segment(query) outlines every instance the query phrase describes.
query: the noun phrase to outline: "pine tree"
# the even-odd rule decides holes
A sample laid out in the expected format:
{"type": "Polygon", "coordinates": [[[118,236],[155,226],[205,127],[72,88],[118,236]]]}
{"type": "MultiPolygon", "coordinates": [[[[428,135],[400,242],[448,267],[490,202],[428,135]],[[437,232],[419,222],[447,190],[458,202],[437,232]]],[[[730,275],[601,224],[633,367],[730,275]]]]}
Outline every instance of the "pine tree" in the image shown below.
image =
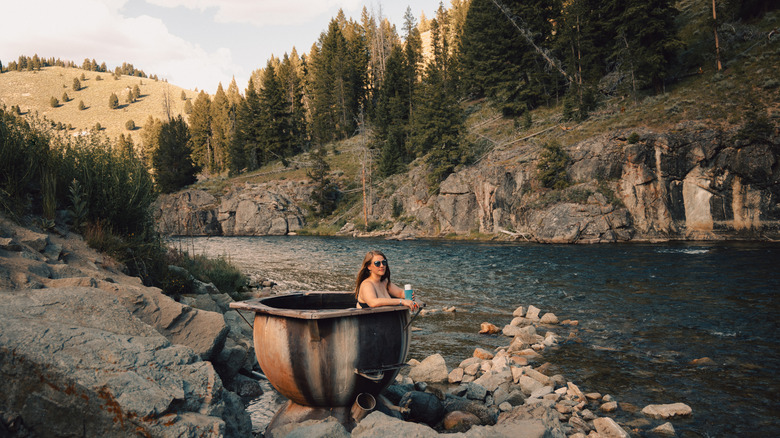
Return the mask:
{"type": "Polygon", "coordinates": [[[566,83],[550,69],[550,62],[540,55],[540,50],[550,50],[555,47],[552,23],[559,21],[562,6],[559,1],[532,0],[521,2],[500,1],[500,5],[508,7],[509,18],[492,0],[473,0],[463,26],[463,32],[458,51],[463,95],[472,97],[487,96],[497,103],[504,113],[511,116],[522,114],[526,108],[533,108],[549,101],[550,96],[555,96],[566,83]],[[515,25],[520,27],[536,46],[531,45],[524,35],[515,25]]]}
{"type": "Polygon", "coordinates": [[[367,57],[364,37],[357,31],[358,25],[345,21],[342,10],[340,16],[330,22],[327,32],[323,33],[311,53],[311,68],[309,72],[311,123],[312,136],[321,143],[344,138],[355,131],[355,119],[365,98],[364,88],[367,57]]]}
{"type": "Polygon", "coordinates": [[[410,98],[408,94],[409,88],[406,82],[408,78],[404,69],[404,52],[400,45],[393,48],[387,60],[386,65],[385,79],[379,91],[375,124],[377,137],[380,141],[380,152],[377,165],[380,176],[387,176],[403,171],[405,163],[411,161],[411,154],[407,153],[405,145],[408,131],[408,111],[410,98]]]}
{"type": "Polygon", "coordinates": [[[221,172],[225,167],[226,157],[232,135],[233,125],[231,118],[231,111],[230,104],[220,82],[210,107],[211,117],[211,125],[213,153],[213,172],[221,172]]]}
{"type": "Polygon", "coordinates": [[[119,106],[119,101],[118,96],[114,93],[112,93],[109,98],[109,102],[108,104],[110,109],[117,109],[119,106]]]}
{"type": "Polygon", "coordinates": [[[612,58],[617,63],[623,65],[624,70],[630,72],[635,91],[646,84],[651,85],[660,91],[667,76],[667,71],[677,51],[683,44],[676,37],[674,23],[677,12],[670,0],[631,0],[625,1],[611,0],[606,2],[607,14],[612,18],[611,27],[615,29],[616,35],[612,58]]]}
{"type": "Polygon", "coordinates": [[[159,146],[159,134],[162,126],[162,122],[150,115],[144,125],[141,134],[142,143],[141,154],[145,164],[150,169],[154,169],[153,157],[159,146]]]}
{"type": "Polygon", "coordinates": [[[315,203],[315,214],[321,217],[325,217],[335,210],[338,204],[340,193],[336,184],[331,181],[328,175],[330,170],[330,166],[325,159],[325,149],[321,147],[312,153],[313,161],[311,169],[307,171],[307,176],[311,179],[315,186],[311,194],[312,199],[315,203]]]}
{"type": "Polygon", "coordinates": [[[257,150],[259,142],[259,123],[261,111],[260,100],[252,79],[250,78],[245,94],[245,98],[240,105],[237,111],[235,129],[230,146],[230,151],[228,155],[228,167],[231,175],[236,175],[240,173],[245,169],[253,170],[257,168],[257,150]]]}
{"type": "Polygon", "coordinates": [[[162,193],[171,193],[195,182],[198,169],[191,160],[191,149],[190,134],[186,123],[180,115],[161,125],[158,139],[159,146],[153,155],[153,161],[156,172],[156,182],[159,189],[162,193]]]}
{"type": "Polygon", "coordinates": [[[289,56],[285,54],[277,72],[280,84],[283,90],[283,95],[288,121],[287,123],[289,131],[288,144],[285,149],[287,155],[293,155],[303,151],[307,139],[306,112],[303,101],[304,100],[303,85],[303,62],[298,56],[294,48],[289,56]]]}
{"type": "MultiPolygon", "coordinates": [[[[406,83],[408,90],[406,94],[411,97],[417,93],[417,87],[419,83],[418,77],[420,72],[420,67],[422,63],[422,41],[421,36],[410,7],[407,7],[404,17],[405,45],[405,63],[404,68],[407,74],[406,83]]],[[[414,108],[413,101],[410,97],[407,120],[411,120],[414,115],[414,108]]]]}
{"type": "Polygon", "coordinates": [[[422,83],[416,96],[417,108],[412,119],[410,143],[417,156],[428,154],[427,161],[432,167],[429,177],[429,182],[434,188],[452,172],[458,164],[465,162],[466,154],[461,145],[461,133],[463,122],[463,116],[457,100],[455,79],[450,67],[451,60],[446,26],[442,27],[440,23],[447,23],[446,12],[441,5],[436,18],[431,21],[431,35],[434,56],[426,67],[422,83]]]}
{"type": "Polygon", "coordinates": [[[214,170],[214,165],[212,141],[211,120],[211,110],[210,112],[211,101],[208,95],[202,90],[196,98],[192,107],[192,111],[188,118],[191,136],[192,137],[193,161],[201,167],[212,173],[214,170]]]}
{"type": "Polygon", "coordinates": [[[282,158],[288,154],[287,150],[291,142],[290,131],[288,124],[289,118],[283,95],[283,91],[278,80],[273,63],[269,61],[263,73],[262,87],[259,96],[261,110],[259,128],[259,151],[258,161],[260,166],[272,160],[282,158]]]}

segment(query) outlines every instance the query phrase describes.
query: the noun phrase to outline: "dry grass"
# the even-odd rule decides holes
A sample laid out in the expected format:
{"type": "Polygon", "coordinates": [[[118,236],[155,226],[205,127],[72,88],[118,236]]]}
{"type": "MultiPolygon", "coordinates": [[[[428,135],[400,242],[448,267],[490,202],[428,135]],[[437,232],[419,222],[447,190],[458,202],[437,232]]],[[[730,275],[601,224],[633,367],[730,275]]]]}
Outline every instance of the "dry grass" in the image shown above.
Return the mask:
{"type": "MultiPolygon", "coordinates": [[[[184,114],[185,101],[181,99],[182,88],[160,81],[130,76],[122,76],[116,81],[112,73],[92,72],[76,68],[54,67],[46,67],[39,71],[7,72],[0,75],[0,104],[9,107],[17,104],[23,113],[37,113],[52,121],[72,126],[71,135],[91,129],[99,122],[108,138],[115,138],[122,134],[131,135],[136,146],[141,144],[140,132],[149,115],[159,119],[164,119],[163,101],[166,91],[169,95],[172,115],[184,114]],[[134,103],[126,103],[126,95],[136,84],[140,87],[141,97],[134,103]],[[113,110],[109,108],[109,97],[113,92],[118,96],[120,107],[113,110]],[[73,91],[73,78],[78,78],[81,83],[82,90],[73,91]],[[125,126],[128,120],[133,120],[136,126],[136,130],[128,131],[125,126]],[[51,107],[50,100],[53,96],[60,101],[60,106],[56,108],[51,107]],[[66,92],[70,100],[66,103],[61,99],[66,92]],[[83,110],[79,110],[80,100],[87,107],[83,110]],[[99,75],[103,80],[96,80],[99,75]],[[82,73],[86,80],[81,79],[82,73]]],[[[197,96],[195,91],[185,90],[189,100],[197,96]]]]}

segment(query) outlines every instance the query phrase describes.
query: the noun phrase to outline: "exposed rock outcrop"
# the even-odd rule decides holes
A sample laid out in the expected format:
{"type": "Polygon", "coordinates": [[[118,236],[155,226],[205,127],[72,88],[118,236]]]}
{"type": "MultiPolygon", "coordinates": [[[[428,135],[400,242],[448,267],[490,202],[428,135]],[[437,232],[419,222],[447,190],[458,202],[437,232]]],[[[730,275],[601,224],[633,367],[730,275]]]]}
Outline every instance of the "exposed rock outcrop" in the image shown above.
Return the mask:
{"type": "Polygon", "coordinates": [[[199,236],[214,235],[237,236],[284,235],[298,230],[304,225],[306,212],[304,206],[310,203],[310,187],[297,182],[288,182],[277,184],[247,184],[230,188],[227,192],[218,199],[203,190],[190,189],[177,193],[160,197],[154,206],[154,215],[158,231],[165,234],[199,236]]]}
{"type": "Polygon", "coordinates": [[[175,301],[156,288],[144,287],[138,278],[125,276],[114,262],[87,247],[80,237],[34,232],[0,218],[0,300],[0,417],[0,436],[92,436],[113,437],[248,436],[251,432],[251,423],[240,397],[226,388],[242,367],[251,371],[255,363],[248,336],[234,317],[229,318],[218,312],[198,309],[175,301]]]}
{"type": "MultiPolygon", "coordinates": [[[[412,164],[408,173],[391,177],[383,182],[387,195],[374,201],[368,220],[391,223],[395,226],[369,234],[401,238],[478,233],[550,243],[585,243],[682,239],[705,240],[730,239],[780,239],[780,142],[777,138],[752,143],[735,139],[734,133],[688,123],[666,133],[647,129],[625,130],[600,135],[563,147],[572,159],[567,171],[572,185],[562,190],[544,189],[536,178],[539,147],[528,143],[490,153],[477,164],[460,169],[441,183],[437,194],[431,193],[427,182],[428,166],[418,161],[412,164]],[[400,220],[397,205],[404,209],[400,220]]],[[[219,201],[203,192],[190,190],[160,199],[157,216],[158,228],[165,234],[212,235],[269,235],[291,233],[304,225],[305,206],[310,204],[310,186],[301,182],[286,181],[274,184],[234,186],[219,201]]],[[[362,235],[353,224],[347,223],[340,234],[362,235]]]]}

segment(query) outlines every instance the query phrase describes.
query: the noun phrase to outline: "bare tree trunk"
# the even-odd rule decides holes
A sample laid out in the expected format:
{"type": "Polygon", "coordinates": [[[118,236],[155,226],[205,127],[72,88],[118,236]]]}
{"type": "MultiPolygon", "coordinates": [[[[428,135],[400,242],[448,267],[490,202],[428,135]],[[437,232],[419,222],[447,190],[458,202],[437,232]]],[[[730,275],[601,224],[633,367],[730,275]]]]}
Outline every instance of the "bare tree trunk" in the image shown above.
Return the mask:
{"type": "Polygon", "coordinates": [[[716,5],[716,1],[712,0],[712,7],[714,27],[714,36],[715,40],[716,56],[717,70],[720,71],[722,70],[722,66],[720,58],[720,54],[719,41],[717,29],[718,25],[717,26],[716,5]]]}
{"type": "Polygon", "coordinates": [[[552,67],[559,71],[570,84],[574,82],[571,76],[560,66],[560,62],[552,58],[548,55],[547,51],[537,45],[533,40],[531,31],[520,26],[507,8],[497,0],[492,0],[493,2],[499,9],[509,20],[513,25],[542,58],[552,67]]]}

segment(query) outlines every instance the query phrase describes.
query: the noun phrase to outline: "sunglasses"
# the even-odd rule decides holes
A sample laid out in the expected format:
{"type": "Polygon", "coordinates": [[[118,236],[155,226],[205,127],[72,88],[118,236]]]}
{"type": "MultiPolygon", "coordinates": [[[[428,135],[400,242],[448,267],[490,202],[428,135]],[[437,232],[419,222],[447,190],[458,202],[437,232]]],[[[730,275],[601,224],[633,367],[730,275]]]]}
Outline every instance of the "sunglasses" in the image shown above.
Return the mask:
{"type": "Polygon", "coordinates": [[[379,267],[382,265],[387,266],[388,264],[387,260],[382,260],[380,261],[375,261],[373,262],[374,266],[379,267]]]}

